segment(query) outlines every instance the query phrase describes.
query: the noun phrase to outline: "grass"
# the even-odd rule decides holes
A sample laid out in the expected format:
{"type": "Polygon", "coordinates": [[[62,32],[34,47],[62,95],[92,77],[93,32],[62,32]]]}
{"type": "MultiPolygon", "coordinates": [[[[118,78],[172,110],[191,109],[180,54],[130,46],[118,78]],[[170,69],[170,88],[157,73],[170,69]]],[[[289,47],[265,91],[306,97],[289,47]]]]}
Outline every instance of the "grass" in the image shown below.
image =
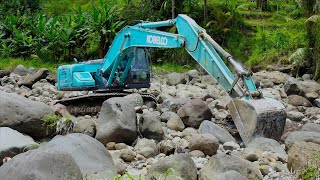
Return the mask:
{"type": "Polygon", "coordinates": [[[3,70],[11,71],[13,70],[20,64],[26,67],[27,69],[31,67],[38,68],[47,68],[50,72],[55,73],[57,72],[57,69],[59,65],[63,64],[65,63],[59,63],[45,62],[39,59],[26,59],[26,60],[15,58],[6,58],[4,59],[0,59],[0,69],[3,70]]]}

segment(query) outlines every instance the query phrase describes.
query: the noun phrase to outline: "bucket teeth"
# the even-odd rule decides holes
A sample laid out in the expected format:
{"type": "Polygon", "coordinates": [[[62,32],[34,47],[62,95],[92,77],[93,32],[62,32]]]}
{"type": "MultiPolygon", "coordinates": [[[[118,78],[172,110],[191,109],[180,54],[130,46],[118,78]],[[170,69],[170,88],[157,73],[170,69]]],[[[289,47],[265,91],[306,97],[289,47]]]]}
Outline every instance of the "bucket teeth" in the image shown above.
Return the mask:
{"type": "Polygon", "coordinates": [[[262,137],[271,138],[276,140],[280,140],[283,132],[286,119],[286,115],[285,108],[282,103],[276,100],[268,98],[262,98],[264,99],[252,100],[247,100],[247,101],[239,99],[231,100],[228,106],[231,115],[234,122],[245,145],[247,145],[253,138],[258,137],[262,137]]]}

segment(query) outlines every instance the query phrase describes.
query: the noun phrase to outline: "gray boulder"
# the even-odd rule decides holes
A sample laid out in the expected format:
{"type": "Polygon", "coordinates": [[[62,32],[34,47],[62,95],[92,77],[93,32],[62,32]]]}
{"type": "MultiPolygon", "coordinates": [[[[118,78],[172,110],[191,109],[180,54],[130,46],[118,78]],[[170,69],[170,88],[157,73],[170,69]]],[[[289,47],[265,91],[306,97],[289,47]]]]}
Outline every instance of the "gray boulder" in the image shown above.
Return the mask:
{"type": "Polygon", "coordinates": [[[167,84],[173,86],[179,84],[187,83],[186,82],[186,76],[183,74],[178,73],[174,72],[173,72],[167,75],[167,84]]]}
{"type": "Polygon", "coordinates": [[[223,153],[212,156],[209,160],[199,172],[199,179],[202,180],[211,180],[214,175],[221,173],[225,173],[225,172],[233,170],[238,172],[239,173],[247,179],[251,180],[262,179],[262,176],[258,168],[252,163],[246,160],[241,159],[237,157],[228,155],[227,155],[223,153]]]}
{"type": "Polygon", "coordinates": [[[308,142],[312,142],[318,144],[320,144],[320,133],[318,132],[317,132],[299,131],[289,132],[288,136],[285,141],[285,146],[286,144],[287,149],[290,149],[294,142],[303,141],[308,142]]]}
{"type": "Polygon", "coordinates": [[[289,96],[288,97],[289,103],[293,105],[294,106],[299,106],[312,107],[312,105],[310,101],[303,97],[298,95],[291,95],[289,96]]]}
{"type": "Polygon", "coordinates": [[[206,120],[202,122],[198,130],[199,133],[202,134],[208,133],[213,135],[214,136],[218,139],[220,143],[231,142],[229,141],[236,142],[236,141],[233,137],[227,130],[212,122],[207,120],[206,120]]]}
{"type": "Polygon", "coordinates": [[[269,72],[265,71],[260,71],[262,72],[258,72],[254,74],[254,77],[260,80],[261,79],[268,79],[275,84],[284,84],[288,79],[289,75],[288,75],[284,73],[282,73],[278,71],[273,71],[269,72]]]}
{"type": "Polygon", "coordinates": [[[49,70],[45,68],[41,68],[41,69],[33,71],[33,72],[27,75],[19,85],[23,85],[28,87],[32,87],[33,84],[42,79],[45,79],[49,74],[49,70]]]}
{"type": "Polygon", "coordinates": [[[13,73],[17,74],[21,76],[25,76],[29,74],[29,71],[22,65],[18,65],[13,71],[13,73]]]}
{"type": "Polygon", "coordinates": [[[177,114],[180,116],[185,125],[197,128],[199,127],[202,121],[206,120],[211,119],[212,115],[210,110],[205,102],[199,99],[193,99],[193,100],[188,102],[185,104],[179,109],[177,114]]]}
{"type": "Polygon", "coordinates": [[[167,122],[167,127],[173,130],[178,131],[182,131],[185,127],[185,126],[180,117],[176,114],[172,114],[172,115],[167,122]]]}
{"type": "Polygon", "coordinates": [[[199,150],[203,152],[206,155],[210,155],[216,154],[217,151],[219,147],[218,139],[214,136],[210,134],[194,134],[190,136],[189,135],[188,141],[189,139],[189,148],[191,151],[195,150],[199,150]]]}
{"type": "Polygon", "coordinates": [[[278,157],[285,161],[287,160],[287,155],[285,150],[276,140],[267,138],[259,137],[257,138],[255,138],[248,144],[246,149],[250,149],[260,155],[265,151],[270,152],[274,154],[278,157]]]}
{"type": "Polygon", "coordinates": [[[52,109],[47,105],[41,102],[33,101],[22,96],[16,94],[6,93],[0,91],[0,118],[1,116],[0,123],[0,127],[9,127],[37,139],[45,137],[50,134],[47,127],[43,125],[44,121],[42,119],[46,116],[54,114],[52,109]]]}
{"type": "Polygon", "coordinates": [[[1,166],[0,170],[1,180],[40,180],[44,179],[49,180],[66,180],[64,179],[73,180],[82,180],[82,175],[79,167],[75,161],[70,154],[62,152],[51,152],[40,150],[32,150],[25,153],[20,154],[16,156],[2,166],[1,166]]]}
{"type": "Polygon", "coordinates": [[[302,88],[300,83],[299,82],[299,81],[292,77],[289,77],[287,81],[286,82],[283,87],[287,95],[292,95],[294,94],[299,95],[299,92],[300,94],[302,88]]]}
{"type": "Polygon", "coordinates": [[[148,112],[143,113],[139,121],[139,128],[141,133],[143,137],[156,140],[159,141],[162,139],[164,132],[163,134],[162,125],[160,119],[160,118],[156,113],[146,111],[148,112]]]}
{"type": "Polygon", "coordinates": [[[227,172],[217,174],[212,177],[211,176],[211,180],[246,180],[246,178],[241,174],[236,171],[232,170],[230,171],[225,171],[227,172]]]}
{"type": "Polygon", "coordinates": [[[16,86],[16,81],[13,77],[7,76],[6,76],[2,78],[1,81],[1,86],[12,85],[14,86],[12,87],[16,86]]]}
{"type": "Polygon", "coordinates": [[[173,99],[172,98],[164,100],[162,104],[163,108],[167,108],[169,110],[173,112],[177,112],[183,105],[190,101],[190,99],[186,98],[181,98],[173,99]]]}
{"type": "Polygon", "coordinates": [[[134,105],[135,106],[142,106],[144,103],[142,96],[138,93],[132,93],[134,94],[130,94],[124,97],[125,98],[130,100],[134,105]]]}
{"type": "Polygon", "coordinates": [[[309,123],[307,123],[304,125],[303,126],[301,130],[301,131],[305,131],[316,132],[320,133],[320,124],[318,124],[307,122],[309,123]]]}
{"type": "MultiPolygon", "coordinates": [[[[1,160],[6,157],[12,157],[18,154],[23,152],[25,150],[29,150],[27,149],[32,147],[31,146],[36,144],[32,138],[28,136],[22,134],[17,131],[7,127],[0,127],[0,160],[1,160]]],[[[2,164],[2,160],[0,163],[1,164],[2,164]]]]}
{"type": "Polygon", "coordinates": [[[137,138],[137,134],[136,117],[135,109],[133,104],[129,99],[118,97],[114,97],[116,98],[111,98],[105,101],[102,105],[96,127],[97,132],[96,133],[96,139],[105,144],[109,142],[115,142],[117,143],[122,142],[130,144],[137,138]]]}
{"type": "Polygon", "coordinates": [[[154,157],[154,156],[158,155],[159,152],[158,151],[157,145],[154,140],[147,139],[145,138],[141,138],[143,139],[138,139],[137,143],[134,147],[134,151],[142,155],[146,158],[154,157]]]}
{"type": "Polygon", "coordinates": [[[304,119],[304,114],[300,112],[296,111],[291,111],[287,112],[287,118],[293,121],[298,121],[296,122],[302,121],[303,117],[304,119]]]}
{"type": "Polygon", "coordinates": [[[165,177],[167,174],[167,179],[171,179],[173,180],[177,179],[190,180],[196,180],[197,178],[197,169],[195,164],[191,158],[188,154],[180,154],[176,155],[173,155],[160,160],[157,162],[151,165],[151,166],[148,170],[146,175],[146,179],[158,179],[161,177],[165,177]]]}
{"type": "Polygon", "coordinates": [[[76,133],[80,133],[88,135],[92,137],[94,137],[95,136],[96,130],[95,124],[93,119],[84,117],[79,117],[81,118],[77,118],[74,122],[73,132],[76,133]]]}
{"type": "Polygon", "coordinates": [[[100,142],[93,138],[83,134],[75,133],[73,134],[69,134],[65,136],[57,136],[47,143],[41,146],[40,149],[48,152],[59,153],[66,153],[72,156],[78,166],[79,166],[83,176],[92,179],[103,179],[101,178],[111,179],[116,176],[116,171],[113,160],[108,150],[100,142]]]}

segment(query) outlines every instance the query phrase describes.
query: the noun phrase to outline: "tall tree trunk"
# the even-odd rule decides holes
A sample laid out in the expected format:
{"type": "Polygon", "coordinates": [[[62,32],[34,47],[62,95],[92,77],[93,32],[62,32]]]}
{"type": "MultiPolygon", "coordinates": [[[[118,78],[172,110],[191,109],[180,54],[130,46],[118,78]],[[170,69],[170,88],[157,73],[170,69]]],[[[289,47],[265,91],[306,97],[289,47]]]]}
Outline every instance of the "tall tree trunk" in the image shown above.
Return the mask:
{"type": "Polygon", "coordinates": [[[207,5],[207,0],[204,0],[204,21],[206,22],[208,18],[207,5]]]}
{"type": "Polygon", "coordinates": [[[176,18],[175,11],[176,7],[175,9],[175,0],[172,0],[172,19],[175,19],[176,18]]]}

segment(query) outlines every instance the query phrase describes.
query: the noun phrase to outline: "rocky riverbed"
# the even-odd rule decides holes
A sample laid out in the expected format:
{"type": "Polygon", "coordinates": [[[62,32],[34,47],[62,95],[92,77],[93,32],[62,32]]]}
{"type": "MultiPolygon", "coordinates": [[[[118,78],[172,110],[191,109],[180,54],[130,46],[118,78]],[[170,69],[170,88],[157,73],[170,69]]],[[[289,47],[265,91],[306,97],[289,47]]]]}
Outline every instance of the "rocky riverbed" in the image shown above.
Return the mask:
{"type": "Polygon", "coordinates": [[[299,172],[316,156],[320,157],[320,84],[312,80],[310,75],[306,74],[302,77],[296,78],[278,71],[262,71],[253,74],[256,85],[260,87],[265,97],[273,98],[282,102],[286,107],[287,117],[285,129],[280,142],[266,138],[255,138],[245,147],[234,125],[227,106],[230,99],[222,88],[209,75],[201,75],[196,69],[183,74],[176,73],[154,76],[150,88],[138,90],[144,93],[149,93],[157,97],[158,104],[143,101],[142,97],[137,93],[122,97],[108,99],[102,105],[100,113],[95,116],[87,116],[72,117],[63,105],[59,104],[53,106],[53,101],[83,95],[91,92],[64,92],[58,91],[55,85],[55,77],[46,69],[26,69],[20,65],[12,72],[0,71],[0,159],[4,160],[0,164],[0,179],[16,180],[23,179],[113,179],[117,176],[124,178],[131,176],[137,178],[159,180],[167,179],[200,180],[265,179],[296,179],[299,172]],[[55,117],[54,113],[63,117],[52,127],[44,122],[49,117],[55,117]]]}

